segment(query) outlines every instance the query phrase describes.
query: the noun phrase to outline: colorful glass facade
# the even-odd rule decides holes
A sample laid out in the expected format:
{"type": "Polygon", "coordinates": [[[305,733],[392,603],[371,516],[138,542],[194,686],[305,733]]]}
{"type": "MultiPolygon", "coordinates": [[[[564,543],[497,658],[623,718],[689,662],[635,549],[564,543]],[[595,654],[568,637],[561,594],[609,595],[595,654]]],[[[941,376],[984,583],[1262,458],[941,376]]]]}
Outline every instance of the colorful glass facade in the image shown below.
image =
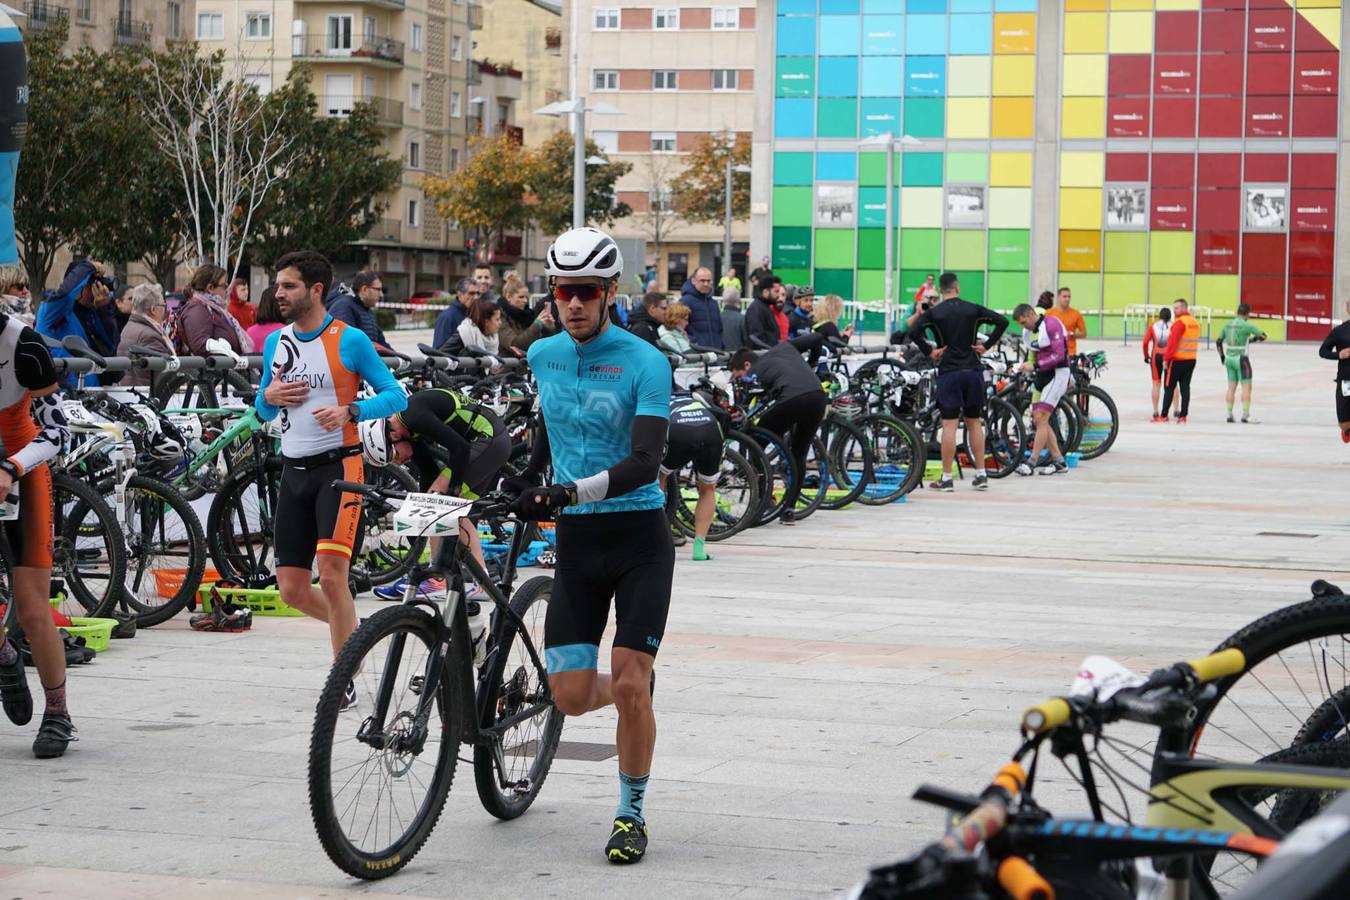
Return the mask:
{"type": "MultiPolygon", "coordinates": [[[[1334,272],[1341,0],[1062,0],[1058,53],[1038,61],[1035,0],[779,0],[772,26],[775,43],[771,225],[773,266],[788,280],[863,301],[884,297],[886,153],[866,140],[887,133],[921,142],[897,148],[891,211],[895,237],[896,299],[907,302],[926,274],[947,268],[960,274],[964,296],[1005,308],[1061,284],[1071,287],[1093,330],[1118,335],[1125,306],[1184,298],[1222,313],[1241,300],[1270,315],[1329,316],[1334,272]],[[1058,65],[1059,96],[1039,100],[1055,106],[1055,166],[1055,201],[1032,208],[1037,71],[1058,65]],[[1057,270],[1032,275],[1033,241],[1056,247],[1057,270]]],[[[1326,329],[1294,322],[1287,336],[1301,339],[1326,329]]]]}

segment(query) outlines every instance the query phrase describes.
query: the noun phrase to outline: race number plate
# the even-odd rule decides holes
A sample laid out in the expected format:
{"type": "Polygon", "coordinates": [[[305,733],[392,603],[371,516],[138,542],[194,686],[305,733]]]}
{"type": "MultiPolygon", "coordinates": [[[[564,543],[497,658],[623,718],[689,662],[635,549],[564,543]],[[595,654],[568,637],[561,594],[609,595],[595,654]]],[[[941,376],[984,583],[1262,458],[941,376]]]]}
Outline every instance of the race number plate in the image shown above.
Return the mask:
{"type": "Polygon", "coordinates": [[[459,520],[467,513],[473,501],[439,494],[409,493],[393,517],[395,533],[401,535],[443,535],[457,530],[459,520]]]}

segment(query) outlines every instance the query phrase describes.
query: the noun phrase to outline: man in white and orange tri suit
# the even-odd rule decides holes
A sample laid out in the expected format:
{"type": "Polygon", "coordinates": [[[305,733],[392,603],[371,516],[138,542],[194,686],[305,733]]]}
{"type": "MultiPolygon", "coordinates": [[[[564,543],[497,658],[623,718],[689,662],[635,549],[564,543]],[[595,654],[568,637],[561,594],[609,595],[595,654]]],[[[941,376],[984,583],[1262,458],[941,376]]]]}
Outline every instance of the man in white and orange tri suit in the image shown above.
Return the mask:
{"type": "MultiPolygon", "coordinates": [[[[291,323],[266,338],[261,381],[255,404],[262,420],[280,419],[283,466],[274,525],[278,586],[283,602],[328,624],[335,657],[356,626],[354,602],[349,588],[348,573],[360,515],[356,496],[331,489],[334,480],[363,481],[361,446],[356,424],[360,420],[386,418],[406,408],[406,395],[363,332],[334,319],[324,309],[323,298],[334,280],[331,264],[318,252],[298,251],[277,260],[276,297],[280,313],[291,323]],[[376,390],[376,396],[355,402],[362,380],[376,390]],[[319,585],[312,585],[311,568],[317,556],[319,585]]],[[[343,709],[355,704],[355,692],[350,684],[343,709]]]]}

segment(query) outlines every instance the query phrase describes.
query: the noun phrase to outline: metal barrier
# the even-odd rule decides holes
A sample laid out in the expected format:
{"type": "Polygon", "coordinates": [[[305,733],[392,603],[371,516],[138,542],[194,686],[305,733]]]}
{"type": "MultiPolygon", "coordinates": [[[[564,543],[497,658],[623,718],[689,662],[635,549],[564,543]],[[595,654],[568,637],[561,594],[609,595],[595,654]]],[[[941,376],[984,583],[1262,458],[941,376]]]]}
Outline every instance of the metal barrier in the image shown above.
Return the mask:
{"type": "MultiPolygon", "coordinates": [[[[1150,324],[1156,317],[1157,311],[1165,307],[1170,308],[1171,304],[1157,304],[1144,303],[1125,306],[1123,313],[1123,322],[1122,345],[1128,345],[1130,336],[1134,334],[1142,340],[1150,324]],[[1137,333],[1132,328],[1136,323],[1138,327],[1137,333]]],[[[1210,347],[1213,321],[1213,309],[1206,306],[1189,306],[1189,312],[1201,324],[1206,347],[1210,347]]]]}

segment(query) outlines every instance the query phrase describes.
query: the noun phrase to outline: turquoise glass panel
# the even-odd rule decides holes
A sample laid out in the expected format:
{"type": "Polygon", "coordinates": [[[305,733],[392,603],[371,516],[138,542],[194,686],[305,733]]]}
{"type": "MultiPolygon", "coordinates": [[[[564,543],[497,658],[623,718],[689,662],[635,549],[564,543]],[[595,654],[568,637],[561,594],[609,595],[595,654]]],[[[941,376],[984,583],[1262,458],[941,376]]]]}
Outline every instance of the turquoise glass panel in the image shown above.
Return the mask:
{"type": "Polygon", "coordinates": [[[857,158],[856,153],[824,152],[816,154],[816,174],[817,180],[826,181],[857,181],[857,158]]]}
{"type": "Polygon", "coordinates": [[[808,99],[775,99],[774,134],[778,137],[812,137],[814,132],[813,125],[815,117],[815,101],[808,99]]]}
{"type": "Polygon", "coordinates": [[[867,137],[885,134],[901,135],[901,100],[897,98],[870,98],[860,101],[860,137],[867,137]]]}
{"type": "MultiPolygon", "coordinates": [[[[860,17],[855,15],[849,16],[820,16],[819,52],[823,56],[856,56],[860,48],[860,17]]],[[[779,49],[780,54],[785,52],[779,49]]]]}
{"type": "Polygon", "coordinates": [[[858,67],[858,58],[853,56],[845,57],[823,57],[819,58],[818,97],[857,97],[859,84],[858,67]]]}
{"type": "MultiPolygon", "coordinates": [[[[906,20],[905,29],[906,52],[912,55],[935,54],[942,53],[947,45],[947,17],[943,15],[909,15],[906,20]]],[[[779,48],[780,53],[786,52],[779,48]]]]}
{"type": "Polygon", "coordinates": [[[889,97],[899,94],[902,80],[902,57],[892,56],[888,57],[862,57],[860,74],[861,96],[870,97],[889,97]]]}
{"type": "Polygon", "coordinates": [[[992,15],[974,15],[966,14],[951,16],[950,43],[950,53],[954,55],[990,55],[992,51],[992,15]]]}
{"type": "Polygon", "coordinates": [[[814,17],[786,17],[780,16],[777,21],[776,51],[779,55],[792,56],[809,56],[815,54],[815,29],[816,21],[814,17]]]}
{"type": "Polygon", "coordinates": [[[886,56],[903,54],[903,16],[863,16],[862,55],[867,56],[886,56]]]}
{"type": "Polygon", "coordinates": [[[904,96],[909,97],[942,97],[946,95],[945,87],[946,81],[946,56],[910,56],[905,59],[904,83],[905,87],[904,96]]]}

